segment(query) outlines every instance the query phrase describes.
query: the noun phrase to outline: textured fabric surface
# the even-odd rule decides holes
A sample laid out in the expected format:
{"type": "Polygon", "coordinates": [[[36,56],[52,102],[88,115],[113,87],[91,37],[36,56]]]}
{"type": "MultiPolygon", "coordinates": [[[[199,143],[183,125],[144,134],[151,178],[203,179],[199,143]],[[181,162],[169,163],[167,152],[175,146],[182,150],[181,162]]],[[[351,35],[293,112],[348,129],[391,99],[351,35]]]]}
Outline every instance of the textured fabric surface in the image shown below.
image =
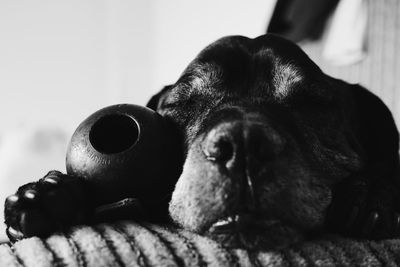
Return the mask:
{"type": "Polygon", "coordinates": [[[127,221],[111,224],[101,224],[93,227],[83,226],[74,228],[69,233],[56,234],[46,239],[30,238],[17,242],[14,246],[0,245],[0,266],[30,266],[34,267],[55,266],[75,266],[90,267],[113,266],[396,266],[400,265],[400,240],[386,240],[378,242],[360,241],[345,239],[334,236],[327,236],[317,240],[305,242],[282,250],[274,251],[261,251],[227,250],[221,245],[207,238],[180,229],[148,224],[140,224],[127,221]]]}

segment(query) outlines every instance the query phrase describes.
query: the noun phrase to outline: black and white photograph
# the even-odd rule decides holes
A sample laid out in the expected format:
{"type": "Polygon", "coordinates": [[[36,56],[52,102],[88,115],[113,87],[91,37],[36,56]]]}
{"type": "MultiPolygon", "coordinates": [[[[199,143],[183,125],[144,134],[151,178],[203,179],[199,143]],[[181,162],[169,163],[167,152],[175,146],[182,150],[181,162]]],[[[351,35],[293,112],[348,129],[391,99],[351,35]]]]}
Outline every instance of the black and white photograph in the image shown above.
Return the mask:
{"type": "Polygon", "coordinates": [[[0,0],[0,229],[0,267],[251,266],[400,266],[400,170],[399,147],[400,107],[400,0],[394,0],[121,0],[0,0]]]}

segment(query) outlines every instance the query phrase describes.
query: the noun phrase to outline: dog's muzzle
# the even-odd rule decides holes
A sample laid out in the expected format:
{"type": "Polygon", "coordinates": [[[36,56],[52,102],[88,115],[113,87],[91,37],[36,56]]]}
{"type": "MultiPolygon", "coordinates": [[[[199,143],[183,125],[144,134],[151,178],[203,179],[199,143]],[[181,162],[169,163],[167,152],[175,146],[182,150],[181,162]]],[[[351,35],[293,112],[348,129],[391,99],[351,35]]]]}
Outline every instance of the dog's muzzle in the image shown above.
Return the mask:
{"type": "Polygon", "coordinates": [[[223,169],[229,172],[242,172],[251,171],[253,175],[258,175],[262,168],[265,164],[274,160],[284,148],[285,144],[284,138],[275,130],[264,123],[254,121],[240,120],[236,120],[221,123],[213,127],[206,135],[202,144],[202,150],[205,156],[208,160],[217,164],[223,169]]]}

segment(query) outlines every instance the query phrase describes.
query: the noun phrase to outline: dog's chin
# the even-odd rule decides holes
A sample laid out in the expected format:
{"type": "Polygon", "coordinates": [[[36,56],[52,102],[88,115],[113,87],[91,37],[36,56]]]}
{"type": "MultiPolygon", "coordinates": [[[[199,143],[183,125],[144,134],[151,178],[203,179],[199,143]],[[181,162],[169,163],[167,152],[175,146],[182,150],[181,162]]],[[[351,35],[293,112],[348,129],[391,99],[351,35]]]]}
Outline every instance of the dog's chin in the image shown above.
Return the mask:
{"type": "Polygon", "coordinates": [[[251,250],[272,250],[279,249],[300,241],[304,238],[302,233],[293,227],[282,224],[279,220],[256,218],[250,215],[241,214],[234,215],[222,218],[213,223],[209,229],[204,233],[209,237],[226,247],[251,250]]]}

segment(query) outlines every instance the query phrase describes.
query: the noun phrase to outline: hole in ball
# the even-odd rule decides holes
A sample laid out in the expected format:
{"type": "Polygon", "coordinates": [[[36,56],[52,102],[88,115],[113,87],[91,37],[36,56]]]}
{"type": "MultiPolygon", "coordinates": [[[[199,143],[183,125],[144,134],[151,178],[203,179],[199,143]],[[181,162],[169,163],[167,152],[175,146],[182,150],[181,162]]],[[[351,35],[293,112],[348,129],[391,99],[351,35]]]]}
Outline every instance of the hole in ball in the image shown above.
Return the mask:
{"type": "Polygon", "coordinates": [[[139,128],[135,120],[130,117],[126,115],[120,114],[114,114],[110,115],[107,115],[101,118],[95,123],[90,131],[89,135],[89,139],[93,147],[98,151],[102,153],[109,154],[117,153],[122,152],[128,149],[135,144],[138,139],[139,135],[139,128]]]}

